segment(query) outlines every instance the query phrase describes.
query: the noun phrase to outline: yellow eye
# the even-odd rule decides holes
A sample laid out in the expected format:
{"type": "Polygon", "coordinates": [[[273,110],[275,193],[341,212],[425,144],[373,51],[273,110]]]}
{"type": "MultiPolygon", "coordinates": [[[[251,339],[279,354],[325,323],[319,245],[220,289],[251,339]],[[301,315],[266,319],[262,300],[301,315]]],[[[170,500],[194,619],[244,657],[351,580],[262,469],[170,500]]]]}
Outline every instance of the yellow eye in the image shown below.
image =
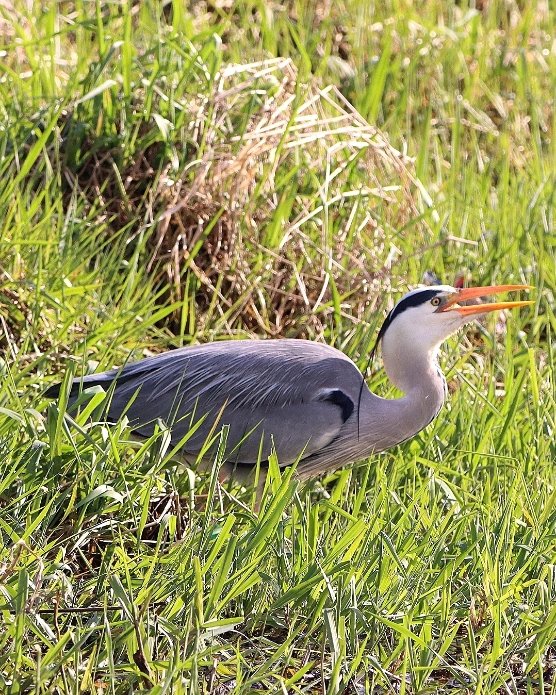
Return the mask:
{"type": "Polygon", "coordinates": [[[431,300],[431,304],[434,306],[439,306],[441,302],[440,298],[438,297],[433,297],[431,300]]]}

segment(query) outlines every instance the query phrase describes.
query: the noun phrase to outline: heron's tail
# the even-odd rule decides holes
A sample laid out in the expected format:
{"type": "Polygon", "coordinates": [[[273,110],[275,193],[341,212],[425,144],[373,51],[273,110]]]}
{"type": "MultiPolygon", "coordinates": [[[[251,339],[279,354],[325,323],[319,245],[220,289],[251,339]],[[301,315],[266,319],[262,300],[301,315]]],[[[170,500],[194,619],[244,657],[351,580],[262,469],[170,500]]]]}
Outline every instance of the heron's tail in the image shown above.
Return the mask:
{"type": "MultiPolygon", "coordinates": [[[[71,384],[70,390],[68,395],[70,399],[75,399],[79,394],[81,390],[93,386],[100,385],[106,390],[114,380],[114,375],[111,373],[103,373],[97,374],[88,375],[82,378],[75,378],[71,384]]],[[[44,394],[47,398],[55,399],[59,397],[62,385],[62,381],[49,387],[44,394]]]]}
{"type": "MultiPolygon", "coordinates": [[[[120,385],[134,378],[140,371],[135,365],[102,372],[75,378],[72,382],[69,394],[69,399],[75,399],[83,389],[93,386],[101,386],[107,391],[114,382],[120,385]]],[[[45,392],[45,397],[55,399],[59,397],[61,389],[62,381],[49,387],[45,392]]],[[[136,364],[140,366],[141,362],[136,364]]]]}

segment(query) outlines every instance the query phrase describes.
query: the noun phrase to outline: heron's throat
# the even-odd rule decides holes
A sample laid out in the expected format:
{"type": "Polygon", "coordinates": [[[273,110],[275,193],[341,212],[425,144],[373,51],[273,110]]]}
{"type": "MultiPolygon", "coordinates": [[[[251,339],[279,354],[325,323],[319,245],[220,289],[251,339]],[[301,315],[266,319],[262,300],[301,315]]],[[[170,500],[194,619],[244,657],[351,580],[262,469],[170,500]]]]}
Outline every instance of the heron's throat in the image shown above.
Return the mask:
{"type": "Polygon", "coordinates": [[[404,400],[414,404],[421,403],[424,411],[421,419],[432,418],[438,412],[444,401],[446,393],[446,382],[437,361],[438,348],[437,346],[426,352],[406,350],[405,354],[397,350],[384,350],[383,357],[385,370],[391,382],[405,394],[404,400]]]}
{"type": "Polygon", "coordinates": [[[410,438],[423,429],[436,417],[444,402],[446,393],[445,380],[437,364],[435,353],[423,354],[421,359],[414,355],[412,360],[395,359],[391,350],[384,355],[384,366],[390,380],[404,393],[403,397],[391,399],[380,398],[373,394],[369,394],[370,403],[368,409],[369,417],[367,417],[364,403],[361,409],[361,429],[368,444],[366,451],[377,452],[389,448],[410,438]]]}

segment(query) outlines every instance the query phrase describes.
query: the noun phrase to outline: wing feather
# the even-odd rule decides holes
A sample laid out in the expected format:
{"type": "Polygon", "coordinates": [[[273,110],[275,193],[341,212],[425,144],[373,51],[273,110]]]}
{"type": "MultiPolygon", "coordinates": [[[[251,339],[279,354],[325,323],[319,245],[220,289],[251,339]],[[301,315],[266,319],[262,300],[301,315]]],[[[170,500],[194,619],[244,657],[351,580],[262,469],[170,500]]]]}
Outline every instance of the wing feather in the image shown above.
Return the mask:
{"type": "Polygon", "coordinates": [[[227,449],[230,457],[241,463],[255,463],[260,454],[266,459],[274,446],[281,465],[287,465],[298,458],[313,455],[337,438],[347,417],[354,417],[363,378],[354,363],[342,353],[328,346],[301,340],[248,341],[226,341],[182,348],[105,373],[84,377],[83,385],[116,383],[109,415],[115,419],[125,410],[133,396],[137,396],[127,411],[132,427],[140,434],[148,436],[159,418],[171,426],[173,439],[179,441],[197,420],[203,419],[198,429],[185,445],[186,452],[194,455],[199,451],[219,415],[218,425],[228,425],[227,449]]]}

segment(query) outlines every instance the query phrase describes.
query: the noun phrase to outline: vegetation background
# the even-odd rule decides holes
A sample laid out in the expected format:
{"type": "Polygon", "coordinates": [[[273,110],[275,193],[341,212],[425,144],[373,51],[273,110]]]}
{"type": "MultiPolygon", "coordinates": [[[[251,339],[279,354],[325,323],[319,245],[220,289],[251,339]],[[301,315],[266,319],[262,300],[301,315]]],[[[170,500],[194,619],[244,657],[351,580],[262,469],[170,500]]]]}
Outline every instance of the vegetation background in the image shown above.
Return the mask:
{"type": "MultiPolygon", "coordinates": [[[[4,693],[528,693],[555,693],[556,631],[555,242],[555,130],[556,56],[553,8],[545,1],[273,0],[32,2],[0,0],[0,107],[0,347],[3,356],[0,395],[0,690],[4,693]],[[130,443],[125,421],[111,428],[89,422],[104,398],[99,393],[76,420],[40,395],[58,374],[101,369],[189,342],[248,336],[301,336],[329,342],[348,352],[363,367],[382,315],[403,290],[435,275],[444,282],[531,283],[536,306],[480,326],[450,343],[442,356],[452,394],[439,419],[411,441],[359,467],[329,475],[318,489],[300,489],[289,473],[274,471],[259,512],[254,512],[252,491],[218,486],[214,478],[176,469],[164,426],[140,448],[130,443]]],[[[384,395],[393,394],[377,364],[371,386],[384,395]]]]}

